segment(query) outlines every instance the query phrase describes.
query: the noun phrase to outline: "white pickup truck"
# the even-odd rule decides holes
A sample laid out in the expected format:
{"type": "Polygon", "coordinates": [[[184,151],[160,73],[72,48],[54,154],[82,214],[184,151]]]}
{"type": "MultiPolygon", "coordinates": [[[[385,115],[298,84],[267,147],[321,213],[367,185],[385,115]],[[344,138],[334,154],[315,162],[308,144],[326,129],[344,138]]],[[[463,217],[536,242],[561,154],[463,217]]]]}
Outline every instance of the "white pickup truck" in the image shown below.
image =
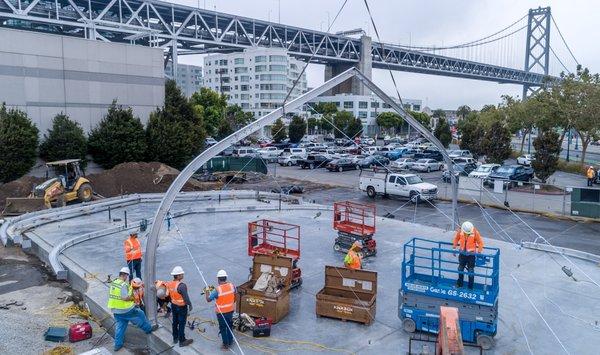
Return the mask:
{"type": "Polygon", "coordinates": [[[437,193],[438,189],[436,185],[424,182],[418,175],[413,174],[391,173],[383,171],[376,171],[362,170],[359,179],[359,189],[366,192],[369,197],[374,198],[378,195],[387,195],[407,197],[414,202],[418,200],[433,200],[437,198],[437,193]]]}

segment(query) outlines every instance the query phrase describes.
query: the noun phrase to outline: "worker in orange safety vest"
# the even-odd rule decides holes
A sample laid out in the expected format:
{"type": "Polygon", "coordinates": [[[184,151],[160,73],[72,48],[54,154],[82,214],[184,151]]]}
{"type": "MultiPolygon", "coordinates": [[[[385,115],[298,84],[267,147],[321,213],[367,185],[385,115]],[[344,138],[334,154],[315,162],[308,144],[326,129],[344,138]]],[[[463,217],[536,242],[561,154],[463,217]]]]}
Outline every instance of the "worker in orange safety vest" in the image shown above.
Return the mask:
{"type": "Polygon", "coordinates": [[[129,279],[130,283],[134,276],[135,271],[135,277],[142,278],[141,272],[142,254],[141,244],[138,238],[138,232],[132,231],[129,236],[124,242],[124,248],[125,258],[130,271],[129,279]]]}
{"type": "Polygon", "coordinates": [[[215,310],[219,324],[219,328],[222,339],[222,350],[228,350],[231,346],[233,342],[233,313],[235,309],[235,298],[236,290],[234,285],[227,281],[227,274],[225,270],[219,270],[217,274],[218,286],[213,289],[209,292],[205,292],[205,297],[208,302],[215,301],[215,310]]]}
{"type": "Polygon", "coordinates": [[[158,309],[158,313],[164,313],[164,317],[167,318],[171,315],[171,309],[168,304],[171,302],[169,294],[167,287],[167,282],[158,280],[153,284],[156,290],[157,298],[158,309]]]}
{"type": "Polygon", "coordinates": [[[344,259],[344,264],[347,268],[352,269],[362,269],[362,256],[358,253],[362,248],[362,243],[359,241],[355,241],[349,249],[347,254],[344,259]]]}
{"type": "Polygon", "coordinates": [[[476,258],[475,253],[482,253],[484,245],[483,240],[478,230],[473,225],[470,221],[465,221],[461,226],[461,228],[457,231],[453,240],[453,249],[459,249],[459,264],[458,268],[459,274],[456,285],[458,287],[463,287],[464,274],[463,272],[466,266],[468,273],[468,288],[473,290],[474,282],[474,270],[476,258]]]}
{"type": "Polygon", "coordinates": [[[179,343],[179,347],[183,347],[192,343],[194,339],[186,339],[185,334],[185,329],[187,322],[188,313],[192,311],[193,307],[188,294],[187,285],[182,282],[184,275],[183,269],[179,266],[175,266],[171,273],[173,280],[166,283],[169,296],[171,301],[172,319],[172,329],[173,343],[175,344],[179,343]]]}
{"type": "Polygon", "coordinates": [[[144,293],[144,287],[143,283],[141,279],[137,277],[133,279],[131,283],[134,300],[136,306],[139,307],[145,314],[145,306],[143,301],[144,293]]]}

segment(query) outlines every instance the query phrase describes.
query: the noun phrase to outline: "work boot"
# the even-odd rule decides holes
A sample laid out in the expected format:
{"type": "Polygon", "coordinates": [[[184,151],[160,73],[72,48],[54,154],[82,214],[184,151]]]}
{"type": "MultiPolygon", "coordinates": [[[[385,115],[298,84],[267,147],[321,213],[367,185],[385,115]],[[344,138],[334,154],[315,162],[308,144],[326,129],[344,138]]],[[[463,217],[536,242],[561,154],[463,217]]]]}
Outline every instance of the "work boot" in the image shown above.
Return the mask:
{"type": "Polygon", "coordinates": [[[173,345],[175,345],[180,341],[178,339],[173,339],[173,345]]]}
{"type": "Polygon", "coordinates": [[[222,344],[221,349],[223,351],[227,351],[229,350],[229,346],[225,344],[222,344]]]}
{"type": "Polygon", "coordinates": [[[184,347],[192,343],[193,343],[193,339],[187,339],[179,343],[179,347],[184,347]]]}
{"type": "Polygon", "coordinates": [[[152,332],[156,331],[159,327],[159,326],[158,324],[154,324],[153,326],[152,324],[151,331],[152,332]]]}

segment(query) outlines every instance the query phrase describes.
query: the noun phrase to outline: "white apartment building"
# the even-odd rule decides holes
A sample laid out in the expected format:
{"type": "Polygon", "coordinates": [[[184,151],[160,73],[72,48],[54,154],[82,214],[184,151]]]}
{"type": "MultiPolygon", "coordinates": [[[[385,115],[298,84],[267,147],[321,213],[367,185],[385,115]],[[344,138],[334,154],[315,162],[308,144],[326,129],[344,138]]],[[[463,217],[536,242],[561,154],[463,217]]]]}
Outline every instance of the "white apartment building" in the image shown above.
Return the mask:
{"type": "MultiPolygon", "coordinates": [[[[207,55],[204,59],[204,86],[221,93],[229,95],[229,104],[236,104],[246,111],[252,112],[257,118],[281,106],[288,92],[293,86],[295,80],[300,76],[304,63],[287,55],[287,51],[283,49],[269,48],[255,48],[236,53],[207,55]]],[[[307,91],[306,75],[302,74],[296,86],[290,95],[288,101],[297,97],[307,91]]]]}
{"type": "MultiPolygon", "coordinates": [[[[365,132],[369,135],[375,134],[377,131],[376,119],[379,114],[385,112],[395,112],[392,108],[378,97],[374,95],[339,94],[331,96],[319,96],[310,102],[316,103],[321,102],[334,103],[339,111],[349,111],[356,117],[360,118],[363,124],[365,132]]],[[[404,109],[421,112],[422,108],[422,100],[414,99],[410,99],[402,98],[404,109]]]]}
{"type": "MultiPolygon", "coordinates": [[[[189,65],[178,63],[177,68],[177,76],[178,77],[174,78],[178,86],[182,91],[186,97],[191,97],[194,92],[199,91],[202,86],[203,79],[202,74],[202,67],[193,65],[189,65]]],[[[172,62],[169,61],[165,69],[165,73],[168,78],[173,78],[172,66],[172,62]]]]}

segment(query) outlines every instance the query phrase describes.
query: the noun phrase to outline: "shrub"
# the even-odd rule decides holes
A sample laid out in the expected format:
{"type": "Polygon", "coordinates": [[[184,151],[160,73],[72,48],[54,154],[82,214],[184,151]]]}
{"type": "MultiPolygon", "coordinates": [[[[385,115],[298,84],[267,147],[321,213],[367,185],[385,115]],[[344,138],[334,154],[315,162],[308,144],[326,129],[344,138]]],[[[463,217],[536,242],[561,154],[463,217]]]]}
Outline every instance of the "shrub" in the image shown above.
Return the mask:
{"type": "Polygon", "coordinates": [[[81,159],[81,166],[85,167],[86,163],[87,143],[87,139],[81,126],[76,122],[68,118],[68,116],[61,113],[55,116],[52,123],[52,128],[48,130],[48,133],[44,135],[44,140],[40,145],[40,157],[46,161],[52,161],[66,159],[81,159]]]}
{"type": "Polygon", "coordinates": [[[287,137],[285,126],[281,118],[278,118],[271,127],[271,132],[272,138],[275,143],[279,143],[286,139],[287,137]]]}
{"type": "Polygon", "coordinates": [[[0,108],[0,182],[7,182],[18,178],[27,173],[34,166],[36,158],[36,152],[38,144],[38,130],[28,117],[26,113],[17,109],[7,109],[4,103],[0,108]]]}
{"type": "Polygon", "coordinates": [[[288,132],[291,143],[298,143],[306,133],[306,121],[302,118],[298,116],[294,116],[291,121],[288,128],[288,132]]]}
{"type": "Polygon", "coordinates": [[[561,149],[559,141],[559,135],[553,131],[540,132],[540,133],[533,143],[536,151],[534,155],[534,159],[532,162],[532,166],[535,172],[535,175],[545,183],[550,176],[557,170],[559,156],[561,149]]]}

